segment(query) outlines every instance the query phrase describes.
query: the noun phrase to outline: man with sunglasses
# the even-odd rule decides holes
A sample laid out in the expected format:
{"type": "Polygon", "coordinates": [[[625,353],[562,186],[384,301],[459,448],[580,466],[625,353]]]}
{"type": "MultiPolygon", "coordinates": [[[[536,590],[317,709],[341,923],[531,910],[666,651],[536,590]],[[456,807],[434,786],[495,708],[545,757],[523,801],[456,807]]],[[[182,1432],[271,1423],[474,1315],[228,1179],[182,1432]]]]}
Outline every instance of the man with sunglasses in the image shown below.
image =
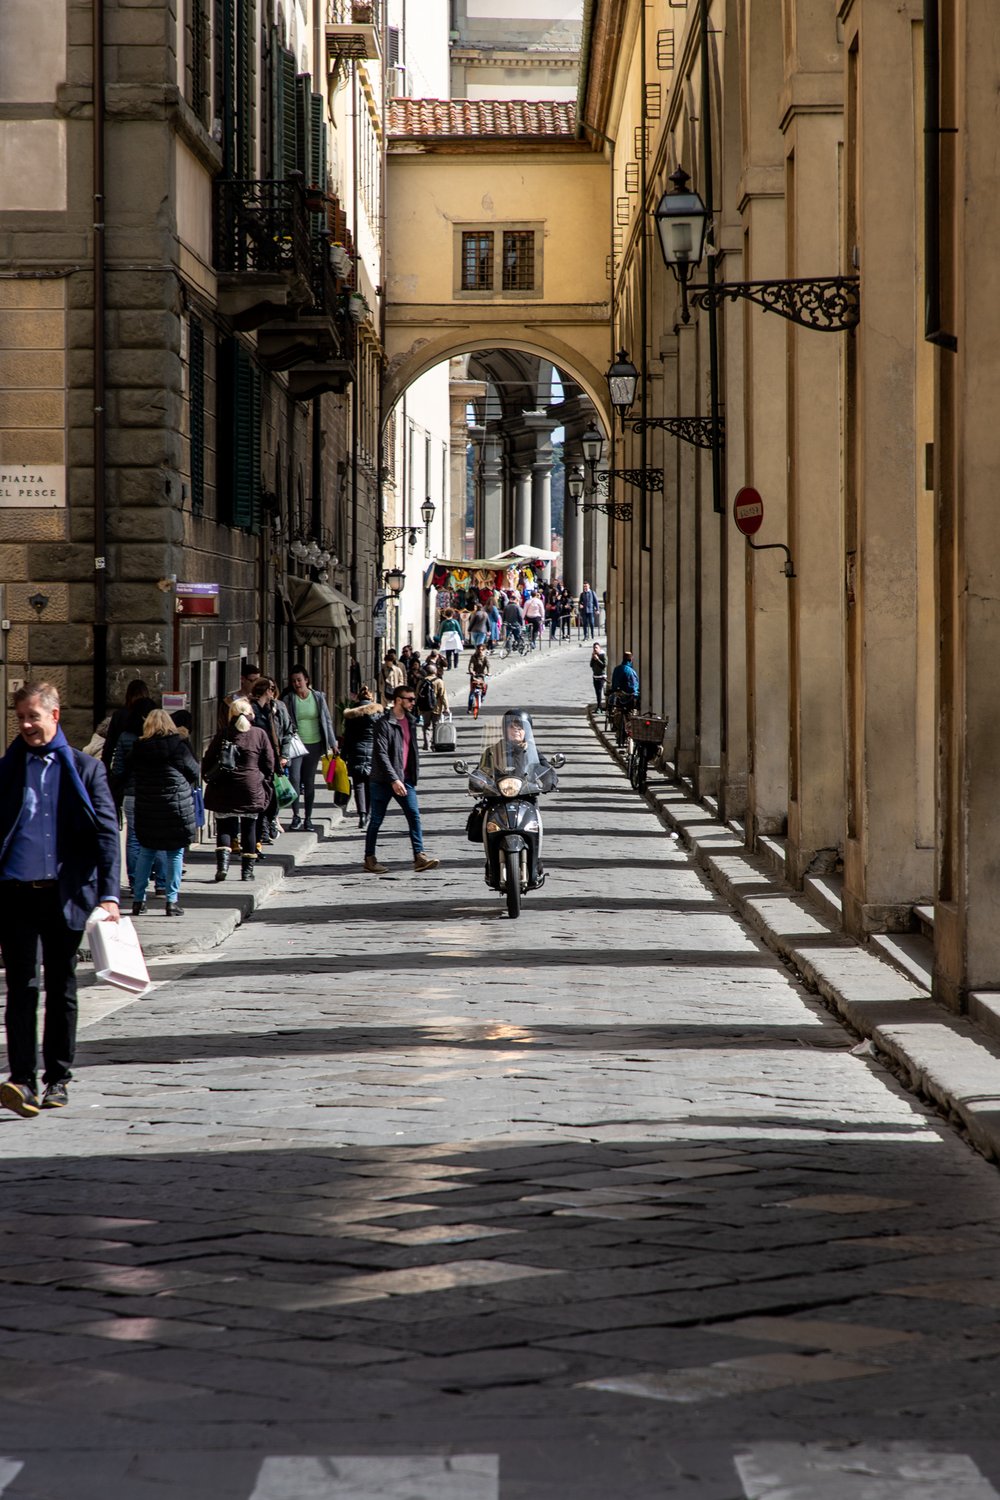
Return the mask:
{"type": "Polygon", "coordinates": [[[390,709],[376,722],[370,780],[370,814],[366,835],[364,868],[368,873],[382,874],[388,871],[376,858],[377,837],[391,800],[395,799],[402,809],[407,821],[414,857],[414,870],[421,872],[436,868],[440,862],[424,853],[422,829],[416,790],[419,773],[419,758],[414,689],[400,685],[393,688],[390,709]]]}

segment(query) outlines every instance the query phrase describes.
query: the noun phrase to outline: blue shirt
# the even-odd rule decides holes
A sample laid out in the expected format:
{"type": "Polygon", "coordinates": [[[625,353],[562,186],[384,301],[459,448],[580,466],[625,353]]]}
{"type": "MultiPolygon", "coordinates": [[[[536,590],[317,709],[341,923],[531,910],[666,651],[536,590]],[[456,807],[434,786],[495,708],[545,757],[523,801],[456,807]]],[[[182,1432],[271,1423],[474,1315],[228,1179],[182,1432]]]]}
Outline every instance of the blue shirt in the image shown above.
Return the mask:
{"type": "Polygon", "coordinates": [[[616,667],[612,676],[612,689],[629,693],[636,697],[639,697],[639,679],[631,663],[623,662],[616,667]]]}
{"type": "Polygon", "coordinates": [[[54,751],[39,755],[29,751],[25,759],[25,788],[20,815],[8,841],[6,854],[0,866],[0,878],[19,881],[54,880],[58,878],[57,832],[57,810],[61,773],[60,761],[54,751]]]}

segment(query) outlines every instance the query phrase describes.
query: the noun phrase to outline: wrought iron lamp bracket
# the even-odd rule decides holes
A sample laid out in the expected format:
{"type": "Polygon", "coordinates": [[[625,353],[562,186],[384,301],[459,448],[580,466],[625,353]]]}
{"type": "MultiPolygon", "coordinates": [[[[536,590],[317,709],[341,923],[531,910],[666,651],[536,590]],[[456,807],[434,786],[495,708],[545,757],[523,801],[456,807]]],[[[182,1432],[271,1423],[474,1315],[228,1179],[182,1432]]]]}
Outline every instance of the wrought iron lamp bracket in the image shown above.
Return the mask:
{"type": "Polygon", "coordinates": [[[724,447],[725,441],[724,419],[714,420],[710,417],[652,417],[631,419],[626,423],[626,427],[637,433],[647,430],[662,430],[691,445],[703,448],[724,447]]]}
{"type": "Polygon", "coordinates": [[[631,521],[633,517],[633,507],[631,503],[605,502],[595,502],[579,505],[580,512],[595,511],[601,512],[614,520],[631,521]]]}
{"type": "Polygon", "coordinates": [[[860,278],[855,275],[814,279],[806,278],[719,283],[709,286],[696,286],[687,288],[689,304],[703,310],[720,307],[725,301],[748,300],[800,326],[820,331],[841,332],[856,328],[860,320],[860,278]]]}
{"type": "Polygon", "coordinates": [[[418,527],[414,526],[393,526],[383,528],[383,540],[388,542],[406,538],[410,547],[415,548],[417,543],[418,527]]]}
{"type": "Polygon", "coordinates": [[[624,468],[597,471],[594,476],[595,482],[605,489],[612,479],[617,479],[652,493],[662,493],[664,488],[664,476],[662,468],[624,468]]]}

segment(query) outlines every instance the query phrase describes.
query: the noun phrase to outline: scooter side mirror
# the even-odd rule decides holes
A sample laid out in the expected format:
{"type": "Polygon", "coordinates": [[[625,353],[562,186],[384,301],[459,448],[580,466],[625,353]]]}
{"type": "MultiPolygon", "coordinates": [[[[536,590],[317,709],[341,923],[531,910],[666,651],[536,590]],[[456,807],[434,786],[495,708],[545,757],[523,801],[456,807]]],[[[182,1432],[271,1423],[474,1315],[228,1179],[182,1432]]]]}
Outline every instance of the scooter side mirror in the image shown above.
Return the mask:
{"type": "Polygon", "coordinates": [[[562,767],[566,764],[566,756],[561,753],[556,753],[550,757],[550,763],[554,768],[558,769],[562,767]]]}
{"type": "Polygon", "coordinates": [[[457,775],[468,776],[470,769],[468,762],[458,758],[453,764],[453,769],[457,775]]]}

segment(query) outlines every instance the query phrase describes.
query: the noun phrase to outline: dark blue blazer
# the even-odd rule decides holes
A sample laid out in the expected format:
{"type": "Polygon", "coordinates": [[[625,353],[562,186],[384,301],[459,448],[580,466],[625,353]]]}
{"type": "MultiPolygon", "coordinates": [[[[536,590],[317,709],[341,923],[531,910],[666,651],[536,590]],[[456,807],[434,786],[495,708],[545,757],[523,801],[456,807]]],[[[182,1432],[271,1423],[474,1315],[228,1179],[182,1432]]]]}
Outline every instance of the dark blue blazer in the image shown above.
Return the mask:
{"type": "MultiPolygon", "coordinates": [[[[102,761],[71,749],[78,773],[93,804],[93,813],[82,803],[65,768],[61,768],[57,814],[57,854],[59,873],[59,893],[68,928],[82,930],[90,913],[102,897],[117,897],[120,887],[120,841],[117,812],[102,761]]],[[[0,761],[0,851],[5,847],[20,814],[24,793],[26,748],[23,741],[16,738],[0,761]]]]}

